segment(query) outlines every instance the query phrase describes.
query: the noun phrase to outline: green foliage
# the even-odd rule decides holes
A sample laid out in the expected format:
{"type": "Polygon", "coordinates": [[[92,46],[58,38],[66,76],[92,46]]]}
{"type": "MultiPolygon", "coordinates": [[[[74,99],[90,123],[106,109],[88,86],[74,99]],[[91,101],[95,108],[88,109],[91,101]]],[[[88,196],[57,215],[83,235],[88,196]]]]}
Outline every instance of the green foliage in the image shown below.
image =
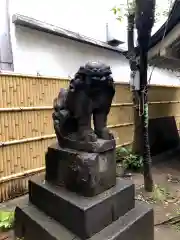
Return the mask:
{"type": "MultiPolygon", "coordinates": [[[[122,22],[122,20],[130,14],[135,13],[135,0],[127,0],[127,4],[121,4],[117,6],[114,6],[111,10],[114,14],[115,15],[117,20],[121,22],[122,22]]],[[[161,7],[158,5],[156,5],[155,14],[155,22],[157,22],[160,18],[165,17],[167,17],[169,13],[169,7],[165,8],[161,6],[161,7]]],[[[168,4],[170,7],[171,2],[169,0],[168,4]]]]}
{"type": "Polygon", "coordinates": [[[148,203],[155,204],[166,204],[174,202],[175,204],[176,200],[176,197],[168,190],[168,186],[163,186],[159,184],[155,184],[153,187],[153,191],[150,193],[145,193],[144,191],[140,192],[136,198],[138,200],[140,200],[148,203]]]}
{"type": "Polygon", "coordinates": [[[136,171],[141,170],[143,167],[143,159],[142,157],[135,154],[134,155],[131,148],[119,147],[121,148],[117,148],[116,153],[116,160],[117,162],[122,161],[123,168],[126,169],[130,169],[136,171]]]}
{"type": "Polygon", "coordinates": [[[127,148],[123,147],[120,147],[116,149],[116,162],[120,162],[123,161],[124,157],[128,155],[129,154],[129,150],[127,148]]]}
{"type": "Polygon", "coordinates": [[[118,6],[114,6],[111,10],[113,12],[116,17],[116,19],[120,21],[120,23],[123,19],[125,15],[126,16],[131,13],[134,13],[135,11],[135,0],[128,0],[127,3],[128,4],[121,4],[117,7],[118,6]]]}
{"type": "Polygon", "coordinates": [[[121,22],[123,19],[123,15],[125,14],[122,13],[122,9],[118,7],[115,7],[110,10],[113,11],[114,15],[115,15],[117,20],[121,22]]]}
{"type": "Polygon", "coordinates": [[[13,212],[7,211],[0,211],[0,229],[3,230],[7,230],[12,228],[14,223],[14,212],[12,211],[13,212]]]}
{"type": "Polygon", "coordinates": [[[168,188],[162,187],[159,185],[155,185],[153,191],[152,195],[150,199],[153,200],[151,201],[155,203],[158,202],[162,202],[162,203],[166,201],[170,196],[170,194],[168,190],[166,189],[168,188]]]}

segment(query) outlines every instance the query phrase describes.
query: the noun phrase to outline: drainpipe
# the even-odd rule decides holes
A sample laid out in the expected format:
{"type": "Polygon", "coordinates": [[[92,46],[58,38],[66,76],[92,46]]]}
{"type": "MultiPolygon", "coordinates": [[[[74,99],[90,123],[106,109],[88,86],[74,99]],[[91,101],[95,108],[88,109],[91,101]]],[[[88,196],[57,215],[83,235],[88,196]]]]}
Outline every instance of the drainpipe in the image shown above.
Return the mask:
{"type": "Polygon", "coordinates": [[[0,71],[14,71],[13,59],[12,46],[11,42],[10,25],[9,4],[9,0],[0,0],[1,5],[0,6],[0,71]]]}

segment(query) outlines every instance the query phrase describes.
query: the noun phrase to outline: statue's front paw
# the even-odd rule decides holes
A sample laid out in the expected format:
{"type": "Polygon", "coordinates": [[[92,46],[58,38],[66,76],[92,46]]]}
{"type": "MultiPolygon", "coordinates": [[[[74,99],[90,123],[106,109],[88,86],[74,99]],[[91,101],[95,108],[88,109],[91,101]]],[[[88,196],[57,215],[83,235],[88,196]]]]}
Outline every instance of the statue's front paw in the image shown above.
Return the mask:
{"type": "Polygon", "coordinates": [[[99,131],[96,131],[97,136],[102,139],[107,140],[113,140],[114,138],[113,134],[110,132],[108,128],[105,128],[99,131]]]}
{"type": "Polygon", "coordinates": [[[97,141],[97,137],[95,133],[94,132],[89,135],[90,141],[91,142],[96,142],[97,141]]]}
{"type": "Polygon", "coordinates": [[[87,130],[83,131],[82,133],[80,133],[79,137],[80,135],[80,140],[86,142],[96,142],[97,141],[97,137],[95,133],[91,130],[87,130]]]}

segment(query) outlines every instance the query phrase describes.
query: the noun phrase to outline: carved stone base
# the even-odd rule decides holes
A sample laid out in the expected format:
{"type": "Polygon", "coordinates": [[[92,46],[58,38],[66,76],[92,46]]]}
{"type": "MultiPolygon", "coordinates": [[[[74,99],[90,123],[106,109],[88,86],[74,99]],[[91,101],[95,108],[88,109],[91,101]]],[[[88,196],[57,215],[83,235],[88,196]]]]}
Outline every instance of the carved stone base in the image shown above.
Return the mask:
{"type": "Polygon", "coordinates": [[[48,148],[48,152],[46,154],[46,180],[56,185],[63,185],[68,189],[75,192],[79,193],[81,195],[91,197],[96,195],[112,187],[116,184],[116,170],[115,153],[115,149],[107,150],[103,152],[99,153],[87,153],[65,148],[61,148],[58,144],[54,144],[48,148]]]}
{"type": "Polygon", "coordinates": [[[100,139],[99,139],[95,142],[89,142],[79,141],[76,139],[65,137],[61,139],[59,139],[60,144],[63,148],[67,148],[72,149],[79,151],[90,152],[98,153],[113,149],[116,147],[116,143],[115,139],[108,140],[100,139]]]}
{"type": "Polygon", "coordinates": [[[127,181],[119,179],[117,179],[117,184],[112,188],[96,196],[89,198],[84,197],[80,196],[61,187],[54,186],[46,182],[42,182],[32,181],[29,182],[29,198],[30,202],[44,212],[50,217],[54,219],[63,225],[82,239],[86,239],[90,237],[121,217],[134,208],[135,204],[134,198],[135,194],[134,186],[131,181],[127,181]]]}
{"type": "MultiPolygon", "coordinates": [[[[33,205],[27,202],[24,206],[18,207],[16,208],[15,219],[15,234],[19,239],[30,240],[37,240],[41,239],[46,240],[85,240],[80,238],[53,219],[49,217],[33,205]]],[[[121,217],[109,225],[101,231],[87,240],[142,240],[154,240],[154,230],[153,211],[148,204],[137,202],[135,208],[130,211],[125,215],[121,217]]]]}

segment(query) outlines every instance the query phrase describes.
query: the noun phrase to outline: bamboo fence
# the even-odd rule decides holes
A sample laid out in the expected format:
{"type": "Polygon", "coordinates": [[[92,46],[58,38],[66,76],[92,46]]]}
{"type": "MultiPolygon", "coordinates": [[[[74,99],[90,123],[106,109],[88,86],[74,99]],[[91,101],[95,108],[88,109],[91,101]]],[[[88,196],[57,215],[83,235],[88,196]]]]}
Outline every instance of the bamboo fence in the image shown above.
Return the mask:
{"type": "MultiPolygon", "coordinates": [[[[31,178],[43,178],[44,168],[44,158],[47,148],[55,139],[51,116],[52,116],[52,103],[60,88],[68,86],[68,80],[65,79],[31,76],[0,74],[0,121],[1,119],[0,129],[0,202],[24,193],[27,191],[28,180],[31,178]]],[[[133,135],[133,111],[131,97],[131,93],[128,84],[116,83],[116,93],[108,120],[108,126],[115,135],[118,146],[131,144],[133,135]]],[[[180,127],[180,87],[155,86],[151,86],[149,90],[149,110],[151,119],[166,116],[174,116],[179,130],[180,127]]]]}

